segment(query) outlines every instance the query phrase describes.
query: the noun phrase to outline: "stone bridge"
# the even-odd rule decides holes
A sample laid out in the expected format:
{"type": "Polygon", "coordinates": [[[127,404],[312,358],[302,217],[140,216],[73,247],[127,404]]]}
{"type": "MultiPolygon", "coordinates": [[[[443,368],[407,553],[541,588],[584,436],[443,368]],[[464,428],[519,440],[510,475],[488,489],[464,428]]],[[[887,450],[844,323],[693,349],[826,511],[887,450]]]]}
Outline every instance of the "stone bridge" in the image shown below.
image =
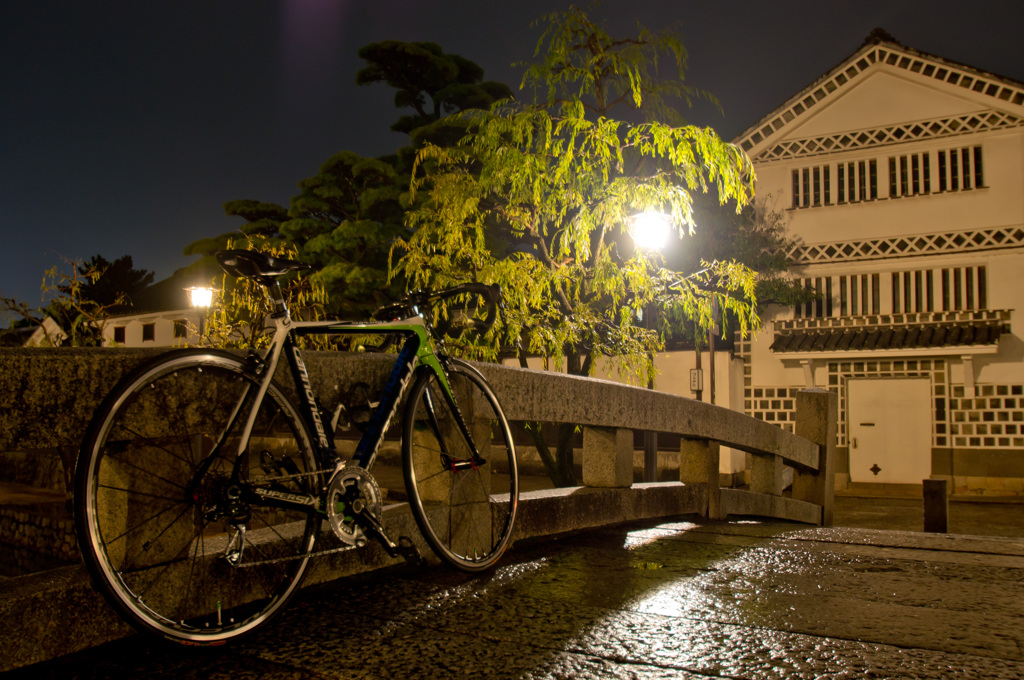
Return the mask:
{"type": "MultiPolygon", "coordinates": [[[[511,420],[573,423],[582,427],[582,487],[523,491],[515,539],[535,538],[634,521],[690,515],[711,519],[740,515],[784,519],[822,526],[831,526],[836,408],[836,396],[824,390],[808,390],[798,394],[796,435],[721,407],[618,383],[486,364],[480,365],[511,420]],[[634,431],[652,431],[680,437],[678,481],[634,484],[634,431]],[[751,454],[749,491],[719,487],[719,447],[728,446],[751,454]],[[784,480],[792,479],[791,490],[784,495],[784,480]]],[[[16,467],[23,482],[44,488],[57,503],[37,517],[22,508],[0,507],[0,542],[28,545],[34,540],[67,546],[66,556],[75,554],[68,515],[76,450],[93,410],[121,376],[155,352],[123,349],[76,350],[0,349],[0,450],[9,463],[0,473],[7,478],[16,467]],[[34,532],[14,531],[29,524],[34,532]]],[[[93,646],[130,634],[92,588],[82,566],[73,565],[0,581],[0,639],[11,641],[0,663],[0,672],[93,646]]],[[[314,390],[324,404],[334,404],[354,383],[378,384],[391,368],[387,355],[310,352],[305,354],[314,390]]],[[[335,554],[318,559],[306,583],[316,583],[396,564],[373,544],[362,550],[335,554]]],[[[396,534],[416,535],[412,519],[403,503],[385,508],[384,524],[396,534]]]]}

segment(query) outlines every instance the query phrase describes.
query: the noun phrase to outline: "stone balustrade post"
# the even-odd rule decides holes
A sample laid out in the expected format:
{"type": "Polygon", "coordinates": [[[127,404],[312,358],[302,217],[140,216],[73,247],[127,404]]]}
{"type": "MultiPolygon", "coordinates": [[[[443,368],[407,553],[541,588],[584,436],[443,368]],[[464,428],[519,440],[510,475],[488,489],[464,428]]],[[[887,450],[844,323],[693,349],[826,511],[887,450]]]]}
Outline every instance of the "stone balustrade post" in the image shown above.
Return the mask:
{"type": "Polygon", "coordinates": [[[704,508],[704,516],[710,519],[721,519],[720,507],[719,464],[720,444],[716,441],[697,439],[682,439],[680,446],[680,481],[686,484],[705,484],[707,488],[707,502],[704,508]]]}
{"type": "Polygon", "coordinates": [[[819,388],[798,391],[796,403],[796,434],[817,444],[819,449],[819,466],[817,471],[795,470],[793,485],[793,498],[822,506],[821,526],[833,525],[833,507],[835,483],[835,454],[838,413],[838,396],[833,392],[819,388]]]}
{"type": "Polygon", "coordinates": [[[751,475],[750,488],[751,492],[765,494],[773,496],[780,496],[784,488],[784,479],[783,475],[784,467],[783,459],[779,456],[767,454],[753,454],[751,464],[751,475]]]}
{"type": "Polygon", "coordinates": [[[582,473],[584,487],[627,488],[631,486],[633,481],[633,430],[621,428],[606,428],[584,427],[583,432],[582,473]]]}

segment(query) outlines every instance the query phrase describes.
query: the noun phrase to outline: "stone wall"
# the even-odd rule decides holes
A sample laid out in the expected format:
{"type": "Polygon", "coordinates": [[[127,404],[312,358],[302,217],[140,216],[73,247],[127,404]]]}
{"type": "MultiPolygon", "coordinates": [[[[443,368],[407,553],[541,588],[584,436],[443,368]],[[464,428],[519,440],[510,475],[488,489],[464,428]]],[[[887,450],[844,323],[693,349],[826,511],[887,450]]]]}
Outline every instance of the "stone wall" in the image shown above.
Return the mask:
{"type": "MultiPolygon", "coordinates": [[[[23,548],[43,556],[54,558],[61,562],[69,562],[78,560],[80,556],[77,545],[73,519],[65,512],[55,512],[16,507],[0,507],[0,544],[23,548]]],[[[31,565],[25,565],[22,570],[31,565]]]]}

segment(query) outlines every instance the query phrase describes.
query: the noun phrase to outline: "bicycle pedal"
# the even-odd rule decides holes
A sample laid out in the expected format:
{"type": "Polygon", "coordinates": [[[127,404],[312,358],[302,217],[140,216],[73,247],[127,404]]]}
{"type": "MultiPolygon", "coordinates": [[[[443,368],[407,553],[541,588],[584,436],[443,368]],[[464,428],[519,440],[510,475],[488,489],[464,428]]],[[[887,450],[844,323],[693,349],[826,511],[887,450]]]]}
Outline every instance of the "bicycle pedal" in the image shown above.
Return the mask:
{"type": "Polygon", "coordinates": [[[410,561],[418,565],[423,563],[423,559],[411,538],[407,536],[400,536],[398,540],[396,552],[410,561]]]}

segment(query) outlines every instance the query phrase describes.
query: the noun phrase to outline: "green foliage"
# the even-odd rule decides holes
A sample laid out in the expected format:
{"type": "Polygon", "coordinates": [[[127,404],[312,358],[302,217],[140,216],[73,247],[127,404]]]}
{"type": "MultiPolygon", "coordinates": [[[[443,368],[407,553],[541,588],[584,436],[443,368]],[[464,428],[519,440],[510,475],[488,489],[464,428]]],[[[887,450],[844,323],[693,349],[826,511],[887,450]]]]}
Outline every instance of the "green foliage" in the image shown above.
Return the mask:
{"type": "MultiPolygon", "coordinates": [[[[694,207],[694,222],[697,226],[689,238],[670,241],[663,251],[667,268],[678,272],[694,272],[702,269],[705,261],[734,261],[757,272],[754,299],[759,307],[769,304],[791,305],[808,300],[807,293],[788,274],[788,263],[785,255],[792,244],[786,235],[784,212],[774,209],[771,195],[747,202],[739,211],[721,205],[713,193],[696,197],[694,207]]],[[[659,328],[666,337],[700,347],[708,337],[691,320],[668,309],[666,314],[658,318],[659,328]]],[[[726,315],[722,326],[727,344],[730,337],[731,319],[726,315]]]]}
{"type": "MultiPolygon", "coordinates": [[[[407,215],[414,234],[399,245],[407,251],[396,259],[400,270],[414,286],[439,287],[471,280],[501,284],[507,295],[502,340],[523,352],[550,357],[573,373],[590,373],[596,356],[614,357],[633,377],[646,383],[653,369],[648,355],[661,347],[661,338],[640,321],[650,303],[706,328],[711,325],[711,299],[745,331],[757,326],[755,271],[735,262],[701,261],[701,272],[690,276],[664,268],[661,256],[634,249],[627,235],[634,215],[648,211],[668,212],[683,238],[694,234],[694,196],[713,190],[721,203],[732,201],[737,211],[752,198],[753,168],[747,156],[706,128],[673,126],[656,121],[633,124],[603,116],[588,117],[583,96],[611,92],[627,73],[633,105],[643,107],[645,93],[660,91],[645,82],[644,54],[673,41],[642,38],[630,42],[613,40],[575,9],[548,18],[565,21],[548,28],[540,44],[556,46],[533,76],[546,73],[552,89],[570,97],[529,107],[506,101],[487,111],[462,114],[471,132],[459,146],[450,149],[427,145],[420,153],[414,190],[426,194],[422,204],[407,215]],[[577,63],[567,45],[584,44],[592,57],[577,63]],[[565,83],[576,83],[581,89],[567,93],[565,83]],[[631,48],[609,54],[623,43],[631,48]]],[[[477,348],[479,356],[494,356],[494,346],[477,348]]]]}
{"type": "MultiPolygon", "coordinates": [[[[402,290],[400,282],[389,282],[387,274],[388,253],[394,240],[406,232],[402,218],[402,182],[390,163],[340,151],[323,164],[318,174],[302,181],[299,186],[301,193],[293,198],[289,210],[275,204],[246,200],[237,200],[225,204],[226,213],[246,219],[240,230],[243,235],[267,247],[290,249],[294,258],[313,265],[315,270],[310,278],[324,289],[331,313],[354,318],[364,318],[377,307],[398,297],[402,290]]],[[[190,245],[190,252],[210,252],[227,247],[227,242],[238,238],[238,234],[226,234],[190,245]]]]}
{"type": "MultiPolygon", "coordinates": [[[[755,271],[738,262],[701,258],[698,271],[667,269],[663,256],[634,248],[629,233],[636,215],[647,212],[668,213],[684,241],[694,235],[694,197],[712,192],[720,204],[730,203],[737,212],[753,198],[753,165],[740,149],[721,140],[712,129],[673,124],[668,100],[700,95],[682,86],[686,50],[670,33],[653,34],[641,29],[637,38],[614,39],[576,7],[565,12],[549,15],[537,52],[543,60],[528,70],[523,84],[541,85],[546,94],[540,103],[498,102],[488,112],[471,111],[455,116],[470,132],[456,147],[425,146],[418,154],[412,187],[418,202],[406,215],[413,234],[397,243],[393,255],[397,271],[415,287],[443,287],[467,281],[500,284],[505,292],[506,311],[492,336],[470,348],[469,355],[494,359],[498,343],[515,347],[522,363],[527,355],[537,355],[574,375],[591,375],[598,356],[614,359],[622,375],[645,384],[653,377],[652,353],[662,348],[664,332],[682,332],[684,322],[705,332],[714,322],[713,309],[736,322],[743,333],[758,326],[755,271]],[[677,328],[649,328],[643,315],[654,307],[663,319],[675,319],[677,328]],[[636,124],[611,117],[611,109],[622,106],[641,113],[646,123],[636,124]],[[659,76],[658,63],[666,53],[672,67],[671,78],[659,76]]],[[[571,424],[559,426],[555,454],[550,453],[539,425],[527,429],[556,486],[574,485],[571,424]]]]}
{"type": "MultiPolygon", "coordinates": [[[[11,298],[0,298],[0,306],[11,315],[21,317],[25,323],[38,326],[43,333],[42,346],[55,347],[98,347],[103,345],[103,332],[107,320],[113,313],[130,305],[126,294],[103,284],[104,275],[108,271],[99,265],[110,263],[97,254],[88,262],[65,260],[66,271],[56,265],[45,272],[41,288],[46,304],[35,310],[24,303],[11,298]],[[89,295],[97,291],[111,295],[106,301],[98,301],[89,295]]],[[[140,275],[131,277],[135,281],[145,281],[153,276],[131,269],[131,259],[127,257],[127,270],[140,275]]],[[[114,262],[124,262],[126,255],[114,262]]]]}
{"type": "Polygon", "coordinates": [[[571,7],[565,11],[549,14],[536,23],[547,26],[536,46],[535,57],[540,58],[525,71],[521,87],[532,87],[536,96],[542,92],[546,107],[567,102],[580,103],[593,114],[604,117],[613,107],[624,106],[642,113],[647,119],[682,124],[683,119],[677,107],[680,103],[688,108],[696,99],[705,99],[717,105],[717,100],[710,93],[684,85],[688,54],[679,37],[671,29],[653,32],[639,26],[637,37],[612,37],[588,18],[582,9],[571,7]]]}
{"type": "MultiPolygon", "coordinates": [[[[289,207],[247,199],[225,203],[226,213],[245,219],[240,232],[269,246],[293,248],[301,260],[315,266],[311,279],[325,289],[331,314],[352,318],[365,318],[376,308],[402,296],[407,283],[400,277],[389,277],[388,260],[394,243],[410,234],[403,218],[417,145],[426,140],[443,146],[464,136],[464,123],[445,119],[446,114],[477,106],[486,107],[500,97],[510,96],[510,89],[498,83],[483,81],[483,68],[460,56],[446,54],[436,44],[387,41],[364,46],[359,53],[368,63],[356,76],[359,84],[384,83],[396,89],[395,106],[410,111],[391,128],[409,134],[411,145],[385,158],[368,158],[343,150],[325,161],[316,175],[303,180],[289,207]]],[[[239,237],[238,232],[191,243],[185,254],[207,255],[239,237]]]]}
{"type": "MultiPolygon", "coordinates": [[[[201,327],[198,331],[201,345],[232,348],[266,348],[272,339],[269,326],[267,296],[263,287],[248,279],[230,277],[225,273],[210,283],[217,293],[201,327]]],[[[324,317],[324,309],[327,299],[324,286],[312,278],[299,272],[279,280],[292,317],[297,320],[318,320],[324,317]]],[[[256,236],[240,242],[228,242],[225,247],[255,250],[286,259],[295,259],[296,252],[293,247],[256,236]]],[[[313,338],[300,338],[300,346],[318,348],[324,344],[313,338]]]]}

